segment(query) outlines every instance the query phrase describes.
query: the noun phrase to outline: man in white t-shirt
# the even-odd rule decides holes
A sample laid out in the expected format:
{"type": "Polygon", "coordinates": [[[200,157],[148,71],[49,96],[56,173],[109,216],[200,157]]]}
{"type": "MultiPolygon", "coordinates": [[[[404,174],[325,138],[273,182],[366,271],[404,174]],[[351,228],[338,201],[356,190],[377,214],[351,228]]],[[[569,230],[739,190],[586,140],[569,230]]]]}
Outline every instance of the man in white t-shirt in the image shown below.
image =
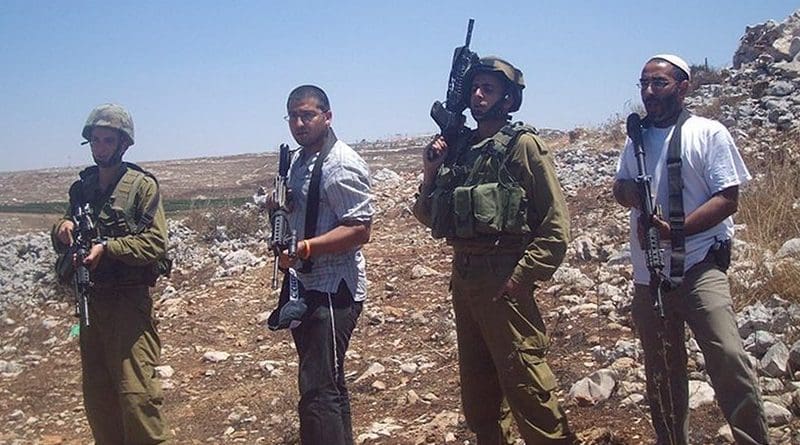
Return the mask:
{"type": "MultiPolygon", "coordinates": [[[[644,350],[649,404],[658,444],[688,444],[688,395],[687,356],[684,341],[685,324],[690,327],[705,357],[705,366],[716,392],[716,398],[738,444],[768,444],[768,434],[759,390],[737,329],[726,271],[730,255],[730,241],[733,235],[733,214],[737,211],[739,187],[751,178],[730,134],[719,122],[691,115],[680,128],[681,176],[685,242],[682,280],[670,280],[676,285],[662,293],[664,318],[655,310],[643,244],[642,203],[636,179],[639,174],[633,144],[629,138],[621,155],[613,189],[615,198],[621,205],[631,208],[631,255],[634,271],[633,319],[644,350]]],[[[683,102],[689,87],[690,70],[688,64],[677,56],[665,54],[652,57],[644,66],[640,79],[641,97],[647,113],[642,134],[646,173],[651,176],[654,207],[662,210],[658,215],[669,215],[670,203],[667,161],[669,143],[684,106],[683,102]]],[[[658,229],[663,251],[664,277],[669,277],[673,254],[672,243],[676,242],[667,217],[655,216],[650,223],[658,229]]]]}

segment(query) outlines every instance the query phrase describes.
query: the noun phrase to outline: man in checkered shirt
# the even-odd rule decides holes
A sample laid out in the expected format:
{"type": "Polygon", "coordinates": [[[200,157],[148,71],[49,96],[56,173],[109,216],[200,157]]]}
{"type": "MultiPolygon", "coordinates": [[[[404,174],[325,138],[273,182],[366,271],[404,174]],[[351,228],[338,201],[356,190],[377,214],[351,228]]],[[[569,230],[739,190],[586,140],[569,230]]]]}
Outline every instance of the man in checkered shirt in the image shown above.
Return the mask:
{"type": "MultiPolygon", "coordinates": [[[[374,213],[370,191],[368,166],[354,150],[336,137],[331,127],[332,115],[327,95],[321,88],[311,85],[296,87],[290,94],[287,103],[287,119],[292,134],[300,147],[293,152],[287,185],[290,191],[288,210],[289,225],[297,234],[296,254],[290,257],[285,250],[278,261],[282,269],[296,268],[301,296],[308,308],[299,320],[300,324],[291,330],[299,358],[299,409],[301,442],[305,445],[324,444],[353,444],[349,397],[345,384],[344,361],[347,348],[366,296],[365,260],[360,247],[370,240],[371,221],[374,213]],[[318,202],[316,229],[310,226],[306,216],[308,208],[318,202]],[[314,199],[312,175],[320,157],[318,198],[314,199]]],[[[286,282],[283,292],[288,292],[286,282]]]]}

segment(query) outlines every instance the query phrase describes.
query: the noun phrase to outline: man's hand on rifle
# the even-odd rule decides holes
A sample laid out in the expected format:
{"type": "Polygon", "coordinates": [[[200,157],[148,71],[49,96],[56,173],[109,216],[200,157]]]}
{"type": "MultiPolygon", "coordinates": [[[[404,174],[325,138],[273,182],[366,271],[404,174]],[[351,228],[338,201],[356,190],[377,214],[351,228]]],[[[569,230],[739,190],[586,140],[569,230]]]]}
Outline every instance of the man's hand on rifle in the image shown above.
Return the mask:
{"type": "MultiPolygon", "coordinates": [[[[669,223],[660,218],[657,214],[652,216],[651,223],[659,232],[659,239],[664,240],[669,240],[671,236],[671,229],[669,223]]],[[[645,241],[646,232],[645,227],[644,215],[641,215],[637,222],[638,224],[637,231],[638,239],[641,245],[645,245],[645,241]]]]}
{"type": "Polygon", "coordinates": [[[296,255],[289,255],[288,249],[282,250],[279,256],[278,261],[279,268],[282,270],[286,270],[289,268],[294,266],[299,258],[307,258],[308,254],[307,249],[308,243],[301,240],[297,242],[296,251],[296,255]]]}
{"type": "Polygon", "coordinates": [[[63,244],[70,247],[73,243],[73,238],[72,234],[75,226],[73,222],[69,220],[64,220],[58,227],[56,234],[57,239],[63,244]]]}
{"type": "Polygon", "coordinates": [[[93,244],[88,254],[84,260],[84,264],[89,267],[90,270],[95,270],[99,263],[105,251],[105,247],[102,243],[93,244]]]}
{"type": "Polygon", "coordinates": [[[439,167],[443,162],[446,157],[448,149],[447,143],[442,135],[436,135],[426,146],[423,151],[423,183],[426,188],[433,183],[436,173],[439,167]]]}

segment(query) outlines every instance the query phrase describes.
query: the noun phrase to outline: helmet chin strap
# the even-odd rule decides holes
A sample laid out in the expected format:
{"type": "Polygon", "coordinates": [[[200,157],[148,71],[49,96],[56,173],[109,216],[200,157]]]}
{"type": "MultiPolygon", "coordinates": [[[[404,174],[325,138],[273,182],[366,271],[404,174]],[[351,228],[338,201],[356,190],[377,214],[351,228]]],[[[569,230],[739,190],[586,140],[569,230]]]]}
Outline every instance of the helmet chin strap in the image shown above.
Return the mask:
{"type": "Polygon", "coordinates": [[[108,160],[104,161],[99,160],[96,156],[92,156],[96,165],[100,167],[107,168],[115,166],[120,164],[125,150],[122,147],[121,141],[117,146],[117,147],[114,153],[108,160]]]}
{"type": "Polygon", "coordinates": [[[476,122],[479,122],[487,120],[491,120],[502,119],[507,121],[511,119],[510,115],[502,109],[504,103],[511,97],[507,90],[502,99],[498,100],[492,107],[484,113],[479,114],[474,111],[470,109],[471,114],[473,118],[476,122]]]}

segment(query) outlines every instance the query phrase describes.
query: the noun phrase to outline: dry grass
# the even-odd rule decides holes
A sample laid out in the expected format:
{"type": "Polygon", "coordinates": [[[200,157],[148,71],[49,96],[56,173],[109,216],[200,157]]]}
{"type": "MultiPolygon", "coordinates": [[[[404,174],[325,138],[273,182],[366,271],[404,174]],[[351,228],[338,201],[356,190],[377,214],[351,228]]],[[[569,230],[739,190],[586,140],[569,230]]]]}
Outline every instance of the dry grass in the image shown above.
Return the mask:
{"type": "Polygon", "coordinates": [[[691,74],[690,87],[690,91],[694,91],[702,85],[713,84],[720,84],[724,82],[725,78],[725,73],[720,69],[709,66],[707,63],[702,65],[691,65],[690,68],[691,74]]]}
{"type": "Polygon", "coordinates": [[[623,112],[613,114],[597,127],[596,130],[602,137],[604,142],[613,147],[623,147],[626,141],[627,136],[626,121],[629,114],[636,113],[643,117],[647,114],[641,103],[632,103],[628,102],[625,106],[623,112]]]}
{"type": "Polygon", "coordinates": [[[745,228],[741,233],[741,238],[757,248],[746,251],[743,259],[755,265],[755,269],[747,278],[747,283],[734,283],[737,297],[737,306],[768,298],[774,294],[791,301],[800,303],[800,262],[780,261],[776,262],[762,252],[775,252],[788,240],[800,237],[800,176],[798,172],[799,166],[795,163],[787,161],[782,163],[773,163],[770,169],[757,175],[740,196],[739,211],[736,216],[737,222],[745,224],[745,228]]]}
{"type": "Polygon", "coordinates": [[[770,170],[756,175],[755,179],[749,184],[740,196],[739,211],[736,218],[739,223],[744,223],[747,227],[745,236],[747,241],[774,252],[787,240],[800,236],[800,176],[798,172],[800,166],[791,162],[786,162],[781,165],[773,165],[770,170]]]}

